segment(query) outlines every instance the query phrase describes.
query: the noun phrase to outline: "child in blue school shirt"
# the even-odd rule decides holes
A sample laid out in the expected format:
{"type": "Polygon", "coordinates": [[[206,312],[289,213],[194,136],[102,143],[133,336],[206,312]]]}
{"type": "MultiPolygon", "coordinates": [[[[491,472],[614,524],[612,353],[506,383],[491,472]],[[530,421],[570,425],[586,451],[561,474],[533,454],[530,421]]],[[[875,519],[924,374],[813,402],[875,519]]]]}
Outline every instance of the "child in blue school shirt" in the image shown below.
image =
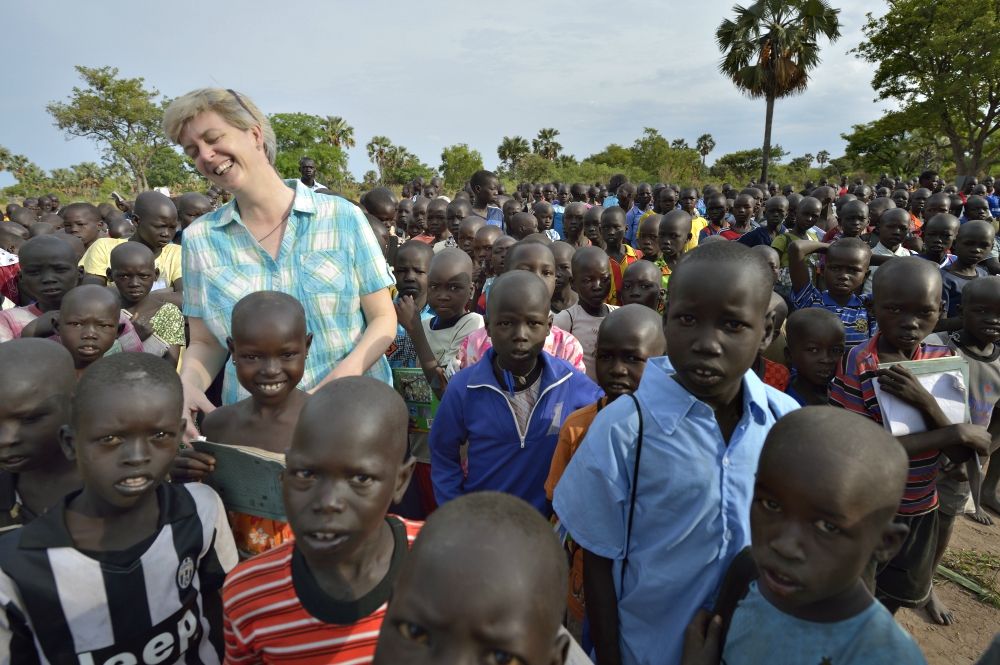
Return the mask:
{"type": "Polygon", "coordinates": [[[542,351],[552,324],[549,287],[533,272],[517,270],[500,275],[493,285],[487,305],[487,326],[493,346],[473,365],[455,374],[449,381],[430,431],[431,473],[435,496],[439,505],[469,493],[487,490],[506,492],[524,499],[548,518],[551,514],[544,487],[563,422],[570,413],[597,401],[604,393],[591,379],[567,362],[542,351]],[[462,467],[461,448],[467,443],[467,471],[462,467]]]}
{"type": "Polygon", "coordinates": [[[906,484],[909,462],[903,447],[882,426],[829,406],[806,407],[780,419],[770,431],[761,453],[750,517],[752,546],[740,553],[727,573],[712,613],[700,612],[689,627],[683,665],[717,665],[721,660],[728,665],[794,665],[832,663],[839,665],[926,665],[926,661],[914,639],[897,624],[888,609],[874,599],[861,578],[868,561],[888,562],[903,545],[908,527],[893,520],[906,484]],[[803,431],[823,442],[821,446],[801,445],[803,431]]]}
{"type": "Polygon", "coordinates": [[[737,553],[750,543],[749,513],[758,458],[768,431],[779,417],[799,407],[791,398],[764,384],[751,369],[763,339],[770,337],[774,321],[768,307],[775,274],[762,256],[740,243],[705,244],[685,254],[671,274],[669,304],[663,313],[668,356],[649,360],[635,397],[641,410],[632,399],[618,399],[600,412],[555,489],[553,505],[564,526],[583,550],[588,619],[597,658],[626,665],[653,663],[671,665],[680,664],[685,628],[698,610],[711,607],[724,573],[737,553]]]}

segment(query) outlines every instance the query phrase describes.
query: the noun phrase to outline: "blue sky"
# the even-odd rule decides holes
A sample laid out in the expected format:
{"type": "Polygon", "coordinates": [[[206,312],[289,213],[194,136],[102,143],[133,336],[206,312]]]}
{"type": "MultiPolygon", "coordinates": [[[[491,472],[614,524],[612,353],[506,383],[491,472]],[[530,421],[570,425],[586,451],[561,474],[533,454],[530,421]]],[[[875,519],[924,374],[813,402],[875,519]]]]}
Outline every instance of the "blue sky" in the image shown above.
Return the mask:
{"type": "MultiPolygon", "coordinates": [[[[762,145],[765,103],[743,98],[718,72],[714,30],[723,17],[733,14],[728,0],[703,0],[693,5],[630,0],[604,4],[588,0],[485,3],[444,0],[434,3],[261,1],[140,3],[123,1],[9,0],[0,6],[6,54],[0,68],[0,145],[25,155],[47,170],[101,157],[95,143],[82,139],[66,140],[43,108],[48,102],[65,99],[79,82],[73,65],[118,67],[122,76],[146,78],[146,85],[172,97],[202,86],[232,87],[249,95],[267,113],[296,111],[345,117],[354,127],[358,146],[350,152],[350,170],[359,178],[372,167],[362,147],[373,135],[385,135],[436,167],[443,147],[463,141],[482,153],[487,169],[497,166],[496,148],[505,134],[533,138],[541,127],[559,128],[564,150],[580,159],[614,142],[628,146],[650,125],[670,139],[712,134],[718,144],[708,163],[725,153],[762,145]]],[[[821,42],[823,63],[815,70],[807,93],[776,103],[773,138],[794,156],[826,150],[836,157],[843,153],[842,131],[879,117],[885,105],[874,102],[871,67],[846,53],[860,42],[865,12],[885,13],[882,2],[832,0],[841,10],[842,38],[832,46],[821,42]]],[[[9,174],[0,173],[0,187],[14,183],[9,174]]]]}

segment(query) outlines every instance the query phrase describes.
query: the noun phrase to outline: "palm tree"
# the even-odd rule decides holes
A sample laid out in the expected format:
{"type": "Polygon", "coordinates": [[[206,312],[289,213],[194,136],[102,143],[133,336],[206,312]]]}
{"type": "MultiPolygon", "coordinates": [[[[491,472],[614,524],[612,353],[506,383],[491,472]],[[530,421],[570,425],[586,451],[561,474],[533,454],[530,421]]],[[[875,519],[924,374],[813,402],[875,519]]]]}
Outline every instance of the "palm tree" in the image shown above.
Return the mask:
{"type": "Polygon", "coordinates": [[[546,159],[554,160],[562,149],[562,145],[555,141],[555,137],[559,135],[559,131],[553,128],[542,128],[538,134],[538,138],[532,141],[533,152],[546,159]]]}
{"type": "Polygon", "coordinates": [[[741,92],[752,99],[766,98],[766,113],[761,182],[767,182],[774,103],[776,99],[804,92],[808,84],[808,72],[820,63],[817,37],[824,36],[833,44],[840,36],[839,9],[834,9],[824,0],[758,0],[748,7],[734,6],[735,20],[725,19],[718,28],[716,34],[717,45],[724,55],[719,67],[721,73],[731,79],[741,92]]]}
{"type": "Polygon", "coordinates": [[[5,148],[4,146],[0,145],[0,172],[6,170],[13,156],[9,149],[5,148]]]}
{"type": "Polygon", "coordinates": [[[325,121],[321,122],[321,130],[323,133],[322,142],[335,147],[349,149],[355,147],[356,143],[354,137],[354,128],[347,123],[342,117],[336,116],[327,116],[325,121]]]}
{"type": "Polygon", "coordinates": [[[505,136],[497,150],[498,157],[504,162],[508,164],[512,175],[515,177],[524,159],[530,153],[530,147],[527,141],[522,136],[509,137],[505,136]]]}
{"type": "Polygon", "coordinates": [[[670,147],[674,149],[682,150],[691,149],[684,138],[680,138],[672,141],[670,147]]]}
{"type": "Polygon", "coordinates": [[[704,169],[707,155],[711,153],[716,146],[716,143],[711,135],[712,134],[704,134],[697,138],[696,145],[696,149],[701,155],[703,159],[702,164],[702,168],[704,169]]]}
{"type": "Polygon", "coordinates": [[[387,137],[381,136],[374,136],[366,146],[367,154],[369,158],[376,166],[379,172],[379,182],[381,182],[384,175],[387,154],[393,147],[391,141],[387,137]]]}
{"type": "Polygon", "coordinates": [[[816,160],[819,164],[821,169],[823,169],[825,164],[829,161],[830,155],[829,151],[824,150],[820,150],[816,156],[816,160]]]}

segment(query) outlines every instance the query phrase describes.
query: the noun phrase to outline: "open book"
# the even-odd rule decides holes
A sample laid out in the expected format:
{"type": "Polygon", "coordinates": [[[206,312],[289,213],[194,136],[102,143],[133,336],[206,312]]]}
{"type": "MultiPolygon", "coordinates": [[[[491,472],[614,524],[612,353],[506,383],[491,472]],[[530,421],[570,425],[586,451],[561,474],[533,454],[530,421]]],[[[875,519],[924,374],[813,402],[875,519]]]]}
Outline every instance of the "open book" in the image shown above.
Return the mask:
{"type": "Polygon", "coordinates": [[[285,469],[285,455],[250,447],[220,444],[197,439],[190,443],[197,451],[209,454],[216,458],[215,470],[206,476],[205,483],[214,488],[220,496],[226,509],[260,517],[286,522],[282,499],[280,475],[285,469]]]}

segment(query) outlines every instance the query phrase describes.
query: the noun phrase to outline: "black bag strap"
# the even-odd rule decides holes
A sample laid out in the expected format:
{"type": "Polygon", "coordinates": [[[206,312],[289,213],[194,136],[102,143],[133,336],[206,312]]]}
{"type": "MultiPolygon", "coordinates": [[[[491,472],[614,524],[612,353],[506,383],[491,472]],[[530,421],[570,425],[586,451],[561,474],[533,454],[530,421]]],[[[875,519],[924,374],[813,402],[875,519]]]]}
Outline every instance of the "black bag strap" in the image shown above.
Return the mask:
{"type": "Polygon", "coordinates": [[[759,573],[752,555],[751,547],[749,545],[736,555],[725,576],[718,596],[712,610],[712,615],[720,615],[723,621],[722,632],[722,644],[726,643],[725,639],[738,603],[748,595],[750,583],[759,577],[759,573]]]}
{"type": "Polygon", "coordinates": [[[638,435],[632,483],[632,487],[627,528],[626,541],[621,571],[621,587],[623,587],[625,571],[627,565],[636,499],[638,475],[643,439],[643,420],[641,408],[639,402],[634,394],[629,395],[635,404],[638,417],[638,435]]]}

